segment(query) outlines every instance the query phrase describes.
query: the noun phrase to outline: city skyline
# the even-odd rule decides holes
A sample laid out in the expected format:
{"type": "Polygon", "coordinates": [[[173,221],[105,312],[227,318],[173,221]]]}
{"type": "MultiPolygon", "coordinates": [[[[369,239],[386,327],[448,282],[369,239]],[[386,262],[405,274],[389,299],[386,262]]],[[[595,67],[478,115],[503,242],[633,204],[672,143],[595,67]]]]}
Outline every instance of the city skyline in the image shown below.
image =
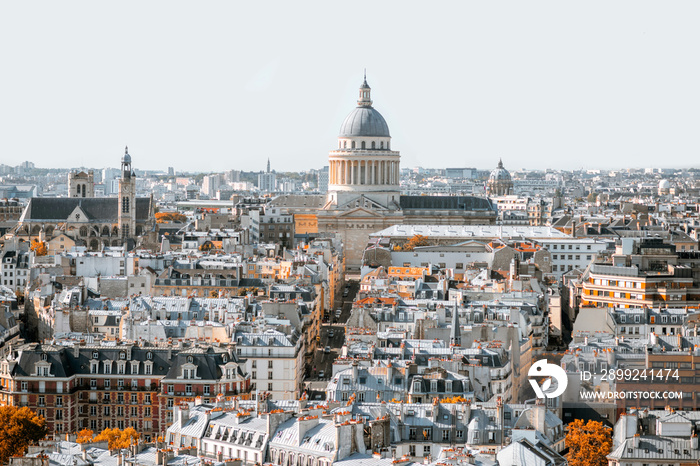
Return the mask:
{"type": "Polygon", "coordinates": [[[207,9],[188,10],[183,4],[156,3],[129,9],[78,3],[73,8],[45,3],[39,11],[20,5],[3,5],[0,37],[11,46],[3,54],[9,71],[2,79],[6,91],[0,122],[5,129],[2,163],[13,165],[27,159],[42,167],[108,166],[128,143],[143,170],[174,168],[178,171],[263,170],[268,156],[277,172],[324,167],[344,117],[352,110],[365,67],[375,106],[386,118],[395,147],[402,153],[401,167],[494,167],[501,157],[509,170],[650,167],[693,168],[699,148],[693,132],[700,122],[693,111],[700,103],[697,65],[687,59],[699,37],[693,26],[690,2],[657,9],[651,2],[606,4],[607,11],[544,3],[536,7],[509,3],[507,10],[488,5],[448,5],[426,11],[414,5],[369,4],[350,10],[319,3],[312,14],[300,14],[296,8],[281,3],[269,11],[254,5],[213,4],[207,9]],[[441,28],[424,22],[425,18],[441,23],[441,28]]]}

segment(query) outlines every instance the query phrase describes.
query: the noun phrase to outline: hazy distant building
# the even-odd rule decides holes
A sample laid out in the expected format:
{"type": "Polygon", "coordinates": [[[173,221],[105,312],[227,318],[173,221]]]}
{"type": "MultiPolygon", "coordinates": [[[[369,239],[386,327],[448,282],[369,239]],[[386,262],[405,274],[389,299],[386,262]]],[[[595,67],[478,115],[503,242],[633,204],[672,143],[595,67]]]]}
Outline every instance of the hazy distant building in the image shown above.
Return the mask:
{"type": "Polygon", "coordinates": [[[328,191],[329,177],[329,167],[324,165],[324,168],[318,171],[317,176],[317,184],[319,192],[324,193],[328,191]]]}
{"type": "Polygon", "coordinates": [[[175,176],[175,174],[174,167],[168,167],[168,176],[175,176]]]}
{"type": "Polygon", "coordinates": [[[202,186],[202,192],[210,198],[216,197],[216,194],[222,185],[222,176],[219,174],[210,175],[204,176],[202,186]]]}
{"type": "Polygon", "coordinates": [[[276,174],[271,172],[270,162],[268,158],[267,167],[267,172],[258,174],[258,188],[261,192],[266,193],[270,193],[276,191],[276,174]]]}
{"type": "Polygon", "coordinates": [[[445,168],[445,177],[449,178],[458,179],[473,179],[476,177],[477,171],[475,168],[445,168]]]}
{"type": "Polygon", "coordinates": [[[225,173],[225,178],[226,182],[230,183],[239,182],[241,181],[241,171],[239,170],[230,170],[226,172],[225,173]]]}

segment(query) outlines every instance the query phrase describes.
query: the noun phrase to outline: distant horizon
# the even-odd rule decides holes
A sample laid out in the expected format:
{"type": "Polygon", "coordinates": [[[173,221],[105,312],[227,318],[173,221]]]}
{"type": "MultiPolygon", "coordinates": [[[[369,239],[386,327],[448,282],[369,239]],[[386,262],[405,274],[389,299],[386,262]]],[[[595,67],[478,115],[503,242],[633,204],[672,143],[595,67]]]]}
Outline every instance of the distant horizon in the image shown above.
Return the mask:
{"type": "MultiPolygon", "coordinates": [[[[556,168],[529,168],[523,167],[519,168],[511,167],[504,161],[503,166],[510,172],[544,172],[548,170],[568,172],[595,170],[603,171],[642,170],[648,169],[661,170],[700,170],[700,167],[690,166],[646,166],[607,168],[583,167],[570,169],[556,168]]],[[[242,170],[234,168],[223,168],[216,170],[206,170],[202,171],[186,170],[180,170],[174,166],[175,176],[179,176],[179,173],[196,175],[203,174],[218,174],[233,170],[238,170],[249,173],[258,173],[265,172],[265,168],[258,170],[242,170]]],[[[426,166],[403,166],[402,164],[401,169],[416,169],[435,170],[458,169],[473,169],[481,171],[489,171],[494,169],[495,165],[492,167],[483,167],[465,165],[461,166],[430,167],[426,166]]],[[[35,169],[44,170],[92,170],[119,169],[119,165],[96,167],[80,166],[66,167],[56,166],[52,167],[44,166],[39,166],[35,162],[35,169]]],[[[133,163],[133,169],[138,172],[142,171],[149,172],[164,172],[162,176],[168,176],[167,173],[169,166],[162,168],[139,168],[137,158],[132,157],[133,163]]],[[[271,171],[277,173],[301,173],[308,172],[312,170],[320,170],[324,167],[310,167],[300,170],[276,170],[273,164],[271,171]]],[[[32,160],[24,160],[16,165],[6,164],[4,165],[15,167],[25,162],[34,163],[32,160]]]]}

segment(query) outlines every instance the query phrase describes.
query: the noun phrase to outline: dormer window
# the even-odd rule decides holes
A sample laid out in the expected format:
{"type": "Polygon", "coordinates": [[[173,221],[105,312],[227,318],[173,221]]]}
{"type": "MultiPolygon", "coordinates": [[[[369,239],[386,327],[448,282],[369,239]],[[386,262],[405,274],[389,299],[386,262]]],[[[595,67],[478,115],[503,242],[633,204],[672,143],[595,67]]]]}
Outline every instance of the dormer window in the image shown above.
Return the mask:
{"type": "Polygon", "coordinates": [[[92,354],[92,358],[94,359],[98,359],[99,357],[99,353],[96,351],[95,350],[92,354]]]}
{"type": "Polygon", "coordinates": [[[120,360],[126,360],[126,353],[124,352],[120,352],[119,357],[120,360]]]}
{"type": "Polygon", "coordinates": [[[193,364],[193,355],[192,357],[191,355],[187,357],[187,362],[191,364],[192,362],[193,364]]]}
{"type": "Polygon", "coordinates": [[[149,351],[150,352],[147,352],[146,356],[148,360],[152,360],[153,358],[153,353],[149,351]]]}
{"type": "Polygon", "coordinates": [[[48,357],[49,356],[45,353],[42,353],[41,356],[42,361],[47,361],[48,357]]]}
{"type": "Polygon", "coordinates": [[[222,357],[223,362],[226,363],[227,363],[228,359],[228,355],[227,354],[223,354],[222,357]]]}

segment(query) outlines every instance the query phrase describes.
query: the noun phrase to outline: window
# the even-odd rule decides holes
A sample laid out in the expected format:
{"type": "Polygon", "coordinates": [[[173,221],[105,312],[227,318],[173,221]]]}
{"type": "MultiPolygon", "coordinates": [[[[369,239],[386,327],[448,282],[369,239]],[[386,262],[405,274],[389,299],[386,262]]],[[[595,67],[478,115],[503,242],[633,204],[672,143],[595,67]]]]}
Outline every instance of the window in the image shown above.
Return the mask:
{"type": "Polygon", "coordinates": [[[62,401],[62,396],[56,396],[55,401],[57,407],[63,406],[62,401]]]}
{"type": "Polygon", "coordinates": [[[131,404],[138,404],[138,398],[136,394],[131,394],[131,404]]]}
{"type": "Polygon", "coordinates": [[[458,430],[457,429],[456,434],[457,439],[462,439],[463,437],[463,430],[458,430]]]}
{"type": "Polygon", "coordinates": [[[442,440],[445,441],[449,441],[449,430],[442,430],[442,440]]]}
{"type": "Polygon", "coordinates": [[[268,391],[272,391],[273,389],[273,385],[272,383],[268,383],[268,391]]]}
{"type": "Polygon", "coordinates": [[[416,450],[415,445],[409,445],[409,455],[411,456],[415,456],[416,452],[416,450]]]}
{"type": "Polygon", "coordinates": [[[124,213],[128,213],[129,211],[129,198],[125,196],[122,200],[122,210],[124,213]]]}
{"type": "MultiPolygon", "coordinates": [[[[273,368],[273,361],[268,361],[268,368],[271,369],[273,368]]],[[[272,378],[271,376],[270,378],[272,378]]]]}

